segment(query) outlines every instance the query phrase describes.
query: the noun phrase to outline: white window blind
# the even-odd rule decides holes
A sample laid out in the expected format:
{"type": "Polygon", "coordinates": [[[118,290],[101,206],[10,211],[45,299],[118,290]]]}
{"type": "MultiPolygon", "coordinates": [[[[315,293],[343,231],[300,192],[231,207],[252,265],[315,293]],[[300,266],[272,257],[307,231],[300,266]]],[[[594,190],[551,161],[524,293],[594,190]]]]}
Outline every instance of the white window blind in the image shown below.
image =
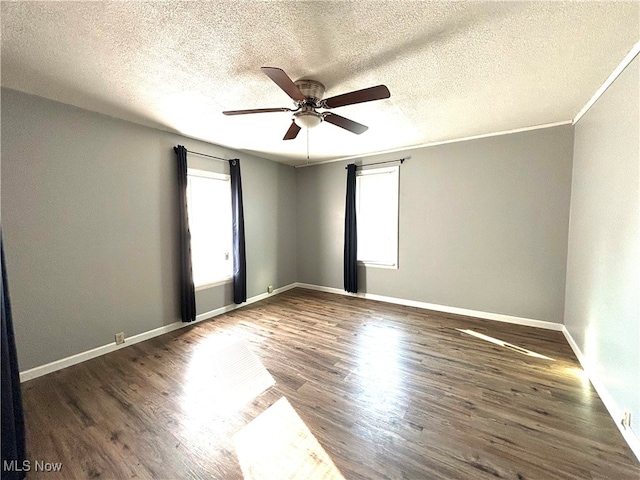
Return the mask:
{"type": "Polygon", "coordinates": [[[188,182],[187,193],[189,222],[191,237],[191,251],[194,285],[198,287],[217,283],[229,279],[232,275],[233,270],[232,247],[232,222],[230,176],[200,170],[188,169],[188,182]]]}
{"type": "Polygon", "coordinates": [[[358,171],[356,179],[356,189],[358,249],[358,261],[367,265],[391,268],[398,268],[398,224],[399,166],[379,168],[358,171]]]}

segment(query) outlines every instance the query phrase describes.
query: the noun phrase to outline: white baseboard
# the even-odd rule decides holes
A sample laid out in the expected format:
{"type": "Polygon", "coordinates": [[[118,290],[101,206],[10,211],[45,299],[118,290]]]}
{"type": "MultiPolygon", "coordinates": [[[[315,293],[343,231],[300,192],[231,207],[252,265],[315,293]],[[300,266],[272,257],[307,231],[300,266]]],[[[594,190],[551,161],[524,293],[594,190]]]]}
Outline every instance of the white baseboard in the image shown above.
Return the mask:
{"type": "Polygon", "coordinates": [[[126,338],[125,343],[117,345],[114,342],[86,351],[40,366],[36,367],[20,372],[20,381],[24,382],[62,369],[126,347],[170,332],[178,329],[191,326],[197,323],[245,306],[286,291],[296,287],[295,283],[287,285],[274,290],[271,294],[265,293],[249,298],[245,303],[238,305],[232,304],[197,315],[195,322],[183,322],[179,321],[145,332],[126,338]]]}
{"type": "Polygon", "coordinates": [[[558,323],[540,320],[531,319],[502,314],[486,312],[423,302],[360,292],[353,294],[337,288],[320,286],[311,284],[301,283],[296,283],[297,287],[331,293],[352,296],[395,304],[414,307],[448,313],[474,317],[484,319],[534,327],[539,328],[558,331],[562,331],[563,325],[558,323]]]}
{"type": "Polygon", "coordinates": [[[622,425],[621,420],[623,417],[623,410],[609,393],[588,363],[587,359],[571,335],[567,328],[563,326],[562,332],[577,358],[592,385],[605,406],[607,410],[623,437],[638,460],[640,462],[640,439],[630,427],[626,428],[622,425]]]}

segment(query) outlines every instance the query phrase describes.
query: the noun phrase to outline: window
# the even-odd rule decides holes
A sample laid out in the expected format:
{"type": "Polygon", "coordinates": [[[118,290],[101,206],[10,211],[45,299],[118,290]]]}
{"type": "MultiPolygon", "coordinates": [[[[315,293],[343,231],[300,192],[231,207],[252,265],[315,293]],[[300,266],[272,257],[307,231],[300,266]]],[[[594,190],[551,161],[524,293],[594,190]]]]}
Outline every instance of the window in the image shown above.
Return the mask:
{"type": "Polygon", "coordinates": [[[198,287],[219,283],[231,278],[233,270],[232,245],[232,215],[230,181],[230,176],[200,170],[188,169],[187,201],[188,205],[189,224],[191,235],[191,250],[194,285],[198,287]]]}
{"type": "Polygon", "coordinates": [[[356,201],[357,209],[356,213],[358,242],[358,261],[366,265],[390,268],[398,268],[398,222],[399,166],[388,167],[357,171],[356,184],[356,201]]]}

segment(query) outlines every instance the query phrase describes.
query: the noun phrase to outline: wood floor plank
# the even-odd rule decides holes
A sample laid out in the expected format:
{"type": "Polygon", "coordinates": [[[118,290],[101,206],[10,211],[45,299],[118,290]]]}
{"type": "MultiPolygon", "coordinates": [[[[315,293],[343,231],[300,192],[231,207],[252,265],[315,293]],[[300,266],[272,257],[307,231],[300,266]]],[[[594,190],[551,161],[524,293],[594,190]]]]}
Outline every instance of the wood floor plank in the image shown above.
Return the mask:
{"type": "MultiPolygon", "coordinates": [[[[293,408],[296,426],[302,421],[324,450],[322,454],[305,455],[310,464],[299,465],[293,456],[300,445],[291,444],[292,454],[273,455],[273,462],[286,460],[299,469],[300,478],[331,479],[324,452],[346,479],[640,479],[640,467],[590,384],[581,376],[579,364],[561,333],[301,289],[295,289],[206,321],[129,347],[23,384],[28,456],[31,461],[63,462],[61,473],[29,472],[28,479],[105,479],[242,479],[244,474],[256,476],[252,465],[241,465],[234,437],[255,448],[250,423],[283,402],[293,408]],[[214,407],[225,389],[214,382],[216,348],[228,341],[244,342],[274,378],[275,384],[249,402],[227,410],[214,407]],[[534,357],[460,331],[467,329],[549,358],[534,357]]],[[[298,434],[284,431],[273,442],[283,448],[298,434]]],[[[264,458],[243,450],[242,458],[262,458],[256,465],[265,466],[264,458]]],[[[277,464],[268,466],[269,476],[279,471],[277,464]]],[[[304,445],[316,445],[307,437],[304,445]]]]}

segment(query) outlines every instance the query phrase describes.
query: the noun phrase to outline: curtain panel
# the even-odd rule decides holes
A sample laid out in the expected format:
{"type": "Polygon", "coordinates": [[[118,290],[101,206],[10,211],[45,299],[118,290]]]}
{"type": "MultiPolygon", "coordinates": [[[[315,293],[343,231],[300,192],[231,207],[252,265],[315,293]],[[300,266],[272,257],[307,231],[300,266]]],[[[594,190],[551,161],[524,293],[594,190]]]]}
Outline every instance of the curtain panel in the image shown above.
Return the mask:
{"type": "Polygon", "coordinates": [[[193,280],[191,250],[191,236],[189,228],[187,200],[187,149],[183,146],[179,145],[174,148],[177,158],[177,163],[179,234],[179,273],[181,312],[181,317],[183,322],[190,322],[194,321],[196,316],[195,293],[195,289],[193,280]]]}
{"type": "Polygon", "coordinates": [[[16,480],[25,478],[26,472],[22,471],[23,463],[26,458],[25,430],[18,363],[12,320],[12,316],[7,279],[4,251],[0,231],[0,251],[2,280],[1,297],[1,371],[1,457],[2,479],[16,480]]]}
{"type": "Polygon", "coordinates": [[[347,179],[345,209],[344,251],[344,288],[347,292],[356,293],[358,288],[357,269],[357,234],[356,211],[356,164],[349,164],[347,167],[347,179]]]}
{"type": "Polygon", "coordinates": [[[229,160],[230,168],[232,204],[233,242],[233,285],[234,303],[241,304],[247,300],[246,274],[245,233],[244,225],[243,202],[242,187],[240,165],[240,159],[229,160]]]}

